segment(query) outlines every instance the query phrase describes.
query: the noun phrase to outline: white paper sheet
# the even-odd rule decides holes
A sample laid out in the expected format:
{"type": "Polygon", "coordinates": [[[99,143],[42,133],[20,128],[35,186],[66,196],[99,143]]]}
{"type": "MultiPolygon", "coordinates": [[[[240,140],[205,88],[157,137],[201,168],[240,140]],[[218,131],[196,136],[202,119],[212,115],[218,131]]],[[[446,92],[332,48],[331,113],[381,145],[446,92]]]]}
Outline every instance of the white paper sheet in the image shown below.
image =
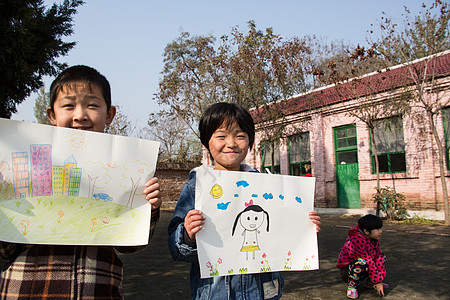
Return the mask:
{"type": "Polygon", "coordinates": [[[105,134],[3,119],[0,119],[0,240],[11,242],[41,244],[102,245],[145,245],[148,241],[151,208],[142,193],[146,181],[154,175],[159,147],[158,142],[105,134]]]}
{"type": "Polygon", "coordinates": [[[201,278],[246,273],[258,273],[280,271],[309,270],[318,269],[318,256],[317,235],[315,226],[309,218],[308,213],[314,210],[314,192],[315,178],[265,174],[244,172],[219,171],[204,167],[198,170],[196,176],[196,209],[201,210],[206,218],[205,224],[196,236],[197,245],[201,274],[201,278]]]}

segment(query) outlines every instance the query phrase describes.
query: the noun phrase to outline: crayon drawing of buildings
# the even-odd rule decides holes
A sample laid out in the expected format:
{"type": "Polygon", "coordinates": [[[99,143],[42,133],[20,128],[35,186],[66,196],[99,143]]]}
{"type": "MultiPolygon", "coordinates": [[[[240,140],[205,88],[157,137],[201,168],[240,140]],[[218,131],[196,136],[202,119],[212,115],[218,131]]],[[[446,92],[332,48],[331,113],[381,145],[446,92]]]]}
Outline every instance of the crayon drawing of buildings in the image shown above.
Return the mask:
{"type": "Polygon", "coordinates": [[[52,145],[30,145],[30,160],[28,152],[18,152],[12,153],[12,163],[14,194],[15,198],[22,198],[30,196],[48,196],[53,195],[57,196],[61,195],[78,196],[80,190],[82,169],[77,167],[77,162],[72,154],[64,162],[64,166],[52,166],[52,145]]]}
{"type": "Polygon", "coordinates": [[[23,198],[29,196],[29,179],[28,156],[28,152],[17,152],[12,154],[13,178],[14,189],[16,198],[23,198]]]}
{"type": "Polygon", "coordinates": [[[41,196],[52,195],[52,189],[51,166],[51,153],[52,149],[50,145],[41,144],[43,145],[30,145],[31,163],[31,170],[32,192],[33,196],[41,196]]]}
{"type": "Polygon", "coordinates": [[[64,167],[60,166],[53,166],[52,169],[52,183],[53,195],[63,195],[64,169],[64,167]]]}

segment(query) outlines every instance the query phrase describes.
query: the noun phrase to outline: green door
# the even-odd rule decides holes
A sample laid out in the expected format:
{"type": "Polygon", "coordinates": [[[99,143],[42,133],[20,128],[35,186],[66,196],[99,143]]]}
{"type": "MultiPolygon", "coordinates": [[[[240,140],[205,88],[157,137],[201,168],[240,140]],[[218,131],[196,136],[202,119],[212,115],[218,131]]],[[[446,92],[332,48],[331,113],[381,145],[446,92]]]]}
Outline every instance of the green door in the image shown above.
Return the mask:
{"type": "Polygon", "coordinates": [[[334,128],[335,149],[336,169],[336,180],[337,190],[338,206],[341,208],[361,208],[360,199],[360,187],[358,177],[359,172],[357,152],[357,147],[356,126],[354,125],[341,126],[343,127],[334,128]]]}

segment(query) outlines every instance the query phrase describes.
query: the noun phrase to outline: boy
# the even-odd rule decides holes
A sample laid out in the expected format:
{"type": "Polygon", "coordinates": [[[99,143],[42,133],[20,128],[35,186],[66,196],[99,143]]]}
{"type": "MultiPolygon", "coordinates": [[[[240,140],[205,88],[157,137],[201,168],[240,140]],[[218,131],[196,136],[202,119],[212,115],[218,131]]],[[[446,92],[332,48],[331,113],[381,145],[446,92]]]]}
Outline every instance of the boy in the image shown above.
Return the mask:
{"type": "MultiPolygon", "coordinates": [[[[284,282],[281,274],[277,272],[269,273],[235,275],[201,279],[195,239],[197,233],[202,229],[205,219],[201,211],[194,209],[195,201],[196,168],[190,172],[189,180],[183,188],[173,216],[168,228],[169,234],[169,248],[174,259],[191,262],[190,283],[192,299],[279,299],[284,282]]],[[[249,112],[239,105],[231,103],[218,103],[209,107],[204,113],[199,124],[200,138],[203,145],[209,152],[214,162],[214,169],[221,170],[251,172],[258,171],[243,163],[249,149],[253,146],[255,134],[254,122],[249,112]]],[[[316,225],[317,230],[320,230],[320,218],[316,212],[310,212],[310,218],[316,225]]],[[[202,166],[198,168],[206,168],[209,166],[202,166]]]]}
{"type": "Polygon", "coordinates": [[[390,286],[382,282],[386,276],[385,265],[384,267],[385,258],[380,248],[380,240],[382,233],[382,221],[379,217],[369,214],[360,218],[357,225],[351,228],[348,233],[348,237],[339,255],[337,267],[341,269],[341,276],[344,282],[348,283],[347,294],[347,298],[358,299],[358,293],[357,289],[361,281],[369,276],[368,286],[374,287],[378,295],[384,295],[384,290],[390,286]]]}
{"type": "MultiPolygon", "coordinates": [[[[45,298],[60,299],[123,299],[122,284],[123,271],[122,263],[115,252],[132,253],[146,246],[127,247],[97,246],[82,246],[30,245],[0,242],[0,255],[10,262],[1,274],[0,299],[41,299],[45,298]]],[[[111,104],[111,98],[110,85],[106,78],[94,69],[86,66],[74,66],[62,72],[53,82],[50,89],[50,102],[51,106],[47,108],[47,114],[52,125],[63,127],[99,132],[103,132],[106,125],[111,123],[117,110],[111,104]]],[[[154,177],[148,181],[143,192],[152,208],[150,238],[153,234],[159,217],[160,199],[158,179],[154,177]]]]}

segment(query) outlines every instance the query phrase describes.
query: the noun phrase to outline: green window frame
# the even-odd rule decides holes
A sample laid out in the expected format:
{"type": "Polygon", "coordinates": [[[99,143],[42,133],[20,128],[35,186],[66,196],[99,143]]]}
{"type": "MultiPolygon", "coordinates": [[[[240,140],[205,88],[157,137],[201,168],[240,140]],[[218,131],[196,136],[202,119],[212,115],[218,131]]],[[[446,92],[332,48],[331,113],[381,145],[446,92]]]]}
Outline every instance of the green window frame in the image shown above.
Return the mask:
{"type": "Polygon", "coordinates": [[[343,126],[334,129],[334,136],[336,156],[336,163],[337,165],[341,164],[345,164],[358,163],[357,148],[357,142],[356,127],[354,123],[349,125],[343,126]]]}
{"type": "Polygon", "coordinates": [[[269,141],[264,141],[261,143],[262,155],[262,172],[266,174],[268,169],[272,174],[280,174],[280,147],[279,142],[269,141]]]}
{"type": "Polygon", "coordinates": [[[446,158],[447,170],[450,170],[450,107],[448,107],[443,109],[443,119],[445,140],[446,154],[446,158]]]}
{"type": "Polygon", "coordinates": [[[311,174],[311,160],[310,143],[310,139],[309,132],[305,132],[294,135],[288,137],[289,166],[289,174],[295,176],[299,176],[308,174],[311,174]]]}
{"type": "MultiPolygon", "coordinates": [[[[403,130],[402,117],[398,116],[375,121],[374,131],[374,135],[372,142],[377,146],[377,155],[379,163],[379,172],[388,174],[393,173],[406,173],[406,164],[405,147],[403,130]]],[[[375,161],[372,148],[371,154],[372,162],[372,174],[376,174],[375,161]]]]}

